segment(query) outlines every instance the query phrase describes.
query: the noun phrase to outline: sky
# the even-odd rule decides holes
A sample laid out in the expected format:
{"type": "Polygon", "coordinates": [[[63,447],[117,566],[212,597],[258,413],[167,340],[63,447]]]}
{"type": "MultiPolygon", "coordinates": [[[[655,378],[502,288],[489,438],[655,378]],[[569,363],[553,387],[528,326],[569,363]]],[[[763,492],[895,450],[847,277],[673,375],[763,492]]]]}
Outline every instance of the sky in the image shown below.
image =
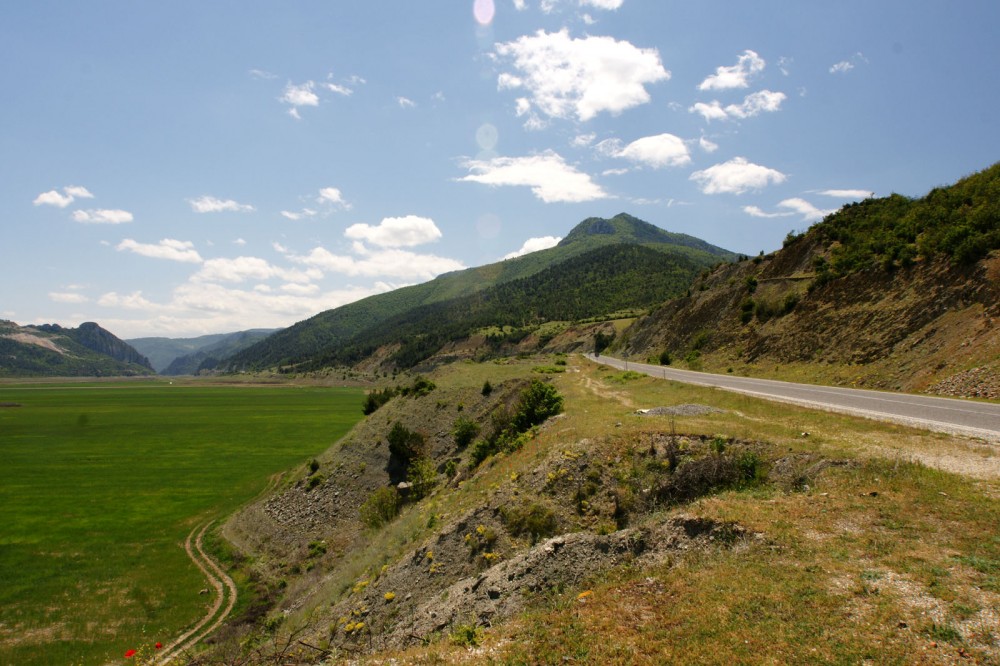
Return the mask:
{"type": "Polygon", "coordinates": [[[120,337],[182,337],[292,324],[330,308],[450,272],[549,247],[584,219],[626,212],[667,230],[689,234],[746,255],[775,250],[790,231],[800,232],[847,202],[894,193],[918,197],[1000,160],[999,4],[993,0],[933,1],[673,0],[173,0],[169,2],[34,0],[0,3],[0,225],[0,318],[26,324],[97,322],[120,337]]]}

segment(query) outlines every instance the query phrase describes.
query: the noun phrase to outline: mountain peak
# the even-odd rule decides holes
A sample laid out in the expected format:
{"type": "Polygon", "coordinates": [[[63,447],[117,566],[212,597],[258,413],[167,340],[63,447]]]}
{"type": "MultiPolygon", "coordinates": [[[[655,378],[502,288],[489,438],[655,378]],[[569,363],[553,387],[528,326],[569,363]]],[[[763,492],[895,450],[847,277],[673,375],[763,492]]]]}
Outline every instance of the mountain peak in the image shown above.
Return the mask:
{"type": "Polygon", "coordinates": [[[601,245],[616,243],[647,244],[669,244],[695,248],[720,257],[730,257],[732,253],[689,235],[667,231],[650,223],[646,222],[627,213],[622,212],[609,219],[594,217],[587,218],[574,227],[558,245],[564,247],[578,244],[601,245]]]}

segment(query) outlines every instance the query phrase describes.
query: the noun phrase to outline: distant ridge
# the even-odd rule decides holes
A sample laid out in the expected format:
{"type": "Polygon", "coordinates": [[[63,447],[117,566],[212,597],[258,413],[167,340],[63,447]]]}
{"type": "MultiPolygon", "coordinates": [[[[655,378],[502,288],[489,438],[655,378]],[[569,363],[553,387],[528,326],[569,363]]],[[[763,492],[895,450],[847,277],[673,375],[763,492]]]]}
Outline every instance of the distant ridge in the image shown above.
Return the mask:
{"type": "Polygon", "coordinates": [[[155,373],[149,360],[131,346],[94,322],[83,323],[77,328],[68,328],[55,324],[22,327],[12,321],[0,321],[0,376],[129,376],[155,373]]]}
{"type": "Polygon", "coordinates": [[[367,298],[317,315],[283,330],[232,356],[223,366],[228,371],[255,370],[301,364],[311,367],[320,359],[335,360],[331,352],[341,347],[361,345],[365,340],[371,341],[387,322],[406,319],[406,313],[461,298],[533,276],[577,257],[607,246],[641,245],[670,255],[694,274],[719,262],[734,259],[736,254],[689,236],[668,232],[623,212],[610,219],[589,218],[577,225],[557,246],[512,259],[442,275],[431,281],[367,298]],[[372,334],[357,339],[365,330],[372,334]]]}
{"type": "Polygon", "coordinates": [[[154,369],[163,374],[171,375],[196,373],[201,365],[212,360],[217,362],[273,333],[280,329],[252,329],[230,333],[212,334],[188,338],[146,337],[126,340],[137,350],[148,357],[154,369]]]}

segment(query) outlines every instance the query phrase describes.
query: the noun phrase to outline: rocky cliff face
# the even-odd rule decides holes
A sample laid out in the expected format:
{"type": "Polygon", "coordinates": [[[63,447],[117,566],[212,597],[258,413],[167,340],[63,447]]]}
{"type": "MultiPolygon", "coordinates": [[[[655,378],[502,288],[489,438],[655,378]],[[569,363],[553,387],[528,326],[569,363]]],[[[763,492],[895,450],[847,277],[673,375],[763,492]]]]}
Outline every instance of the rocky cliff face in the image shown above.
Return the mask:
{"type": "Polygon", "coordinates": [[[85,322],[75,329],[67,329],[56,324],[39,326],[40,329],[63,334],[91,350],[125,363],[133,363],[153,371],[152,365],[149,360],[138,352],[130,345],[117,337],[94,322],[85,322]]]}
{"type": "Polygon", "coordinates": [[[816,239],[806,235],[774,255],[720,267],[695,284],[690,296],[672,301],[639,321],[630,331],[626,349],[632,356],[655,356],[666,350],[676,359],[713,358],[717,364],[816,364],[846,368],[853,381],[875,387],[909,390],[957,391],[968,396],[996,395],[996,388],[980,384],[996,382],[1000,332],[995,323],[1000,314],[1000,251],[973,265],[960,267],[944,258],[918,261],[909,268],[890,270],[873,267],[822,284],[814,267],[827,259],[829,251],[816,239]],[[963,374],[965,381],[947,382],[948,377],[963,374]],[[971,368],[985,368],[969,375],[971,368]]]}

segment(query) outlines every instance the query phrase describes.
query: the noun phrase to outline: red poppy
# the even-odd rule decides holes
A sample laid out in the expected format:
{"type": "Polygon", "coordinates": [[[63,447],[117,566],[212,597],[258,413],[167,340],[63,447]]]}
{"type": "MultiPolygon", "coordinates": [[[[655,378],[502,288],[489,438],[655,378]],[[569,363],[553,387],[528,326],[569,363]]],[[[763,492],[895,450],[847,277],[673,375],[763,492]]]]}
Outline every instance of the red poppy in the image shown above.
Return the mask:
{"type": "Polygon", "coordinates": [[[137,652],[138,651],[134,649],[130,649],[125,652],[124,656],[126,659],[129,658],[133,657],[137,652]]]}
{"type": "Polygon", "coordinates": [[[154,647],[158,650],[162,648],[162,644],[161,642],[157,642],[154,647]]]}

